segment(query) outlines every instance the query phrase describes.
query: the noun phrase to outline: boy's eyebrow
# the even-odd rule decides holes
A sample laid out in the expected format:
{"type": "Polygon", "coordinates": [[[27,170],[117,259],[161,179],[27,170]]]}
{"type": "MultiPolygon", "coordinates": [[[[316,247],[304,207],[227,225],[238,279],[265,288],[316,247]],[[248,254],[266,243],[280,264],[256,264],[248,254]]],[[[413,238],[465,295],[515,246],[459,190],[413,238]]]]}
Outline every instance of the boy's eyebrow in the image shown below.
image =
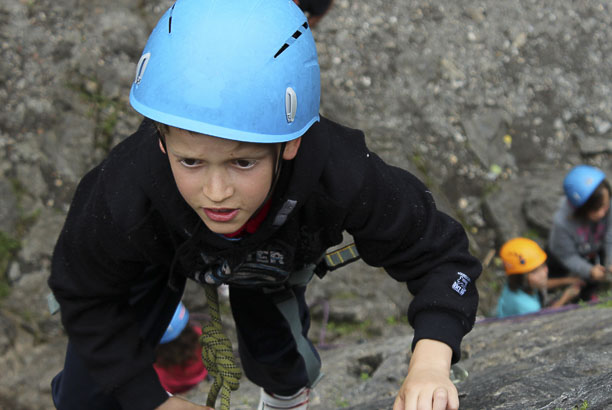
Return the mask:
{"type": "MultiPolygon", "coordinates": [[[[231,152],[234,158],[246,157],[253,156],[259,157],[269,153],[271,146],[268,146],[268,144],[254,144],[246,142],[239,142],[235,149],[232,149],[231,152]]],[[[197,159],[198,155],[194,154],[193,152],[187,153],[183,153],[171,148],[167,148],[174,156],[182,158],[192,158],[197,159]]]]}

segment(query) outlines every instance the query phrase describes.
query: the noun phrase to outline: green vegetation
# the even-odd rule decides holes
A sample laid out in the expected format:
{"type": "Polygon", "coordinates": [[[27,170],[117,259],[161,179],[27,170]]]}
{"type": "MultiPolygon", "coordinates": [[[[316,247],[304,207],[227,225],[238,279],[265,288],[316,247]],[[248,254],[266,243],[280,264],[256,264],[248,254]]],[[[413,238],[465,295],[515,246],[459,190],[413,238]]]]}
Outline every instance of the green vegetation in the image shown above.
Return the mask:
{"type": "Polygon", "coordinates": [[[331,321],[327,323],[327,330],[331,333],[338,334],[336,335],[344,336],[358,332],[363,332],[368,333],[368,330],[371,324],[371,321],[367,320],[359,323],[345,322],[333,322],[331,321]]]}
{"type": "Polygon", "coordinates": [[[395,316],[391,315],[385,319],[387,324],[390,325],[406,324],[408,323],[408,319],[406,315],[401,315],[399,318],[395,316]]]}
{"type": "Polygon", "coordinates": [[[423,181],[428,187],[433,188],[437,186],[431,176],[429,175],[428,168],[426,161],[422,155],[415,152],[410,159],[410,161],[418,170],[422,175],[423,181]]]}
{"type": "Polygon", "coordinates": [[[612,308],[612,299],[610,299],[608,300],[603,302],[596,305],[597,308],[612,308]]]}
{"type": "Polygon", "coordinates": [[[20,242],[30,228],[38,219],[40,215],[40,210],[35,211],[26,215],[21,204],[25,196],[31,195],[23,184],[16,178],[10,178],[9,180],[17,201],[17,208],[19,217],[15,224],[14,231],[10,233],[0,231],[0,300],[6,298],[10,292],[10,287],[6,273],[11,261],[21,246],[20,242]]]}
{"type": "Polygon", "coordinates": [[[10,261],[13,257],[15,253],[20,247],[19,241],[11,237],[3,231],[0,231],[0,300],[4,299],[9,294],[10,290],[7,278],[5,273],[9,265],[10,261]]]}
{"type": "Polygon", "coordinates": [[[522,236],[535,241],[541,243],[543,242],[541,237],[539,233],[534,229],[528,229],[522,236]]]}
{"type": "MultiPolygon", "coordinates": [[[[584,400],[582,404],[581,405],[577,405],[572,407],[571,410],[586,410],[589,408],[588,401],[584,400]]],[[[561,408],[555,408],[555,410],[565,410],[567,409],[561,408]]]]}
{"type": "Polygon", "coordinates": [[[571,409],[574,410],[584,410],[588,409],[589,406],[587,401],[586,400],[579,406],[575,406],[571,409]]]}
{"type": "Polygon", "coordinates": [[[102,93],[99,89],[99,82],[96,78],[91,78],[68,84],[68,88],[75,90],[90,107],[89,116],[95,120],[97,127],[95,138],[95,147],[100,149],[105,152],[109,152],[113,144],[113,137],[120,113],[126,110],[125,103],[118,100],[110,98],[102,93]],[[93,85],[87,88],[86,83],[93,85]]]}
{"type": "Polygon", "coordinates": [[[341,398],[336,400],[336,406],[339,408],[345,408],[349,406],[349,404],[347,400],[343,398],[341,398]]]}

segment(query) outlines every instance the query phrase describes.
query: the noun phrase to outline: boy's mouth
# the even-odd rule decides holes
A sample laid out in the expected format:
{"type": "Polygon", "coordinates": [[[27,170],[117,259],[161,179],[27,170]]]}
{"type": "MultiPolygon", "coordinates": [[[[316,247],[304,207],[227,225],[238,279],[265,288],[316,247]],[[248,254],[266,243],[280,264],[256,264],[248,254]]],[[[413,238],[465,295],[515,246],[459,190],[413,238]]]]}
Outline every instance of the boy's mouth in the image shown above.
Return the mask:
{"type": "Polygon", "coordinates": [[[232,220],[236,216],[239,211],[238,209],[218,208],[203,208],[204,211],[207,217],[216,222],[227,222],[232,220]]]}

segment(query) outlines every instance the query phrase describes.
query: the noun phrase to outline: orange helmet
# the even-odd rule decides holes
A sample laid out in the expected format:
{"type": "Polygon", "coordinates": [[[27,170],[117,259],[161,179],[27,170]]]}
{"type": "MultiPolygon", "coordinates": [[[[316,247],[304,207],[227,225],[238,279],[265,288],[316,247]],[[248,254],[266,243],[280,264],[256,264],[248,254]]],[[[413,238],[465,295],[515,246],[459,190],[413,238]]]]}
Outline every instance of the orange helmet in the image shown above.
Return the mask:
{"type": "Polygon", "coordinates": [[[520,237],[514,238],[506,242],[500,249],[500,256],[504,264],[507,275],[518,274],[525,274],[537,268],[545,262],[547,258],[546,254],[534,240],[520,237]]]}

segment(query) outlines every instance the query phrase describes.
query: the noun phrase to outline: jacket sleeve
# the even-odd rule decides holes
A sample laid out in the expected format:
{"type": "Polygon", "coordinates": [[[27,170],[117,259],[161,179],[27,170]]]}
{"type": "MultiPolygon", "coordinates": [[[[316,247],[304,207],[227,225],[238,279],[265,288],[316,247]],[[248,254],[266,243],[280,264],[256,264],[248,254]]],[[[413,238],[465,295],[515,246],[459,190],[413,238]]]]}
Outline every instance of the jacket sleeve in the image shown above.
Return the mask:
{"type": "Polygon", "coordinates": [[[550,234],[548,248],[569,271],[586,279],[590,277],[590,272],[592,265],[583,257],[579,253],[573,236],[568,225],[561,222],[555,217],[550,234]]]}
{"type": "Polygon", "coordinates": [[[609,211],[606,217],[606,221],[607,225],[606,230],[604,241],[605,261],[603,261],[604,265],[606,268],[612,265],[612,212],[609,211]]]}
{"type": "Polygon", "coordinates": [[[168,398],[157,377],[153,367],[154,357],[154,346],[143,341],[135,310],[129,299],[129,290],[144,273],[145,261],[114,221],[106,202],[102,180],[103,170],[97,168],[84,177],[76,191],[67,219],[55,247],[49,284],[61,307],[62,321],[72,344],[85,363],[95,381],[108,393],[116,397],[125,409],[148,409],[155,408],[168,398]]]}
{"type": "Polygon", "coordinates": [[[449,216],[437,210],[431,193],[415,176],[404,170],[385,164],[375,153],[367,153],[365,161],[353,161],[353,165],[363,162],[363,177],[359,192],[350,207],[350,212],[346,222],[347,230],[354,236],[359,251],[364,261],[373,266],[382,266],[395,279],[406,283],[414,298],[409,308],[408,318],[415,331],[413,348],[417,341],[426,338],[442,341],[453,349],[453,363],[460,359],[460,343],[463,337],[473,327],[478,301],[478,295],[475,282],[481,271],[481,264],[469,252],[468,239],[462,226],[449,216]]]}

